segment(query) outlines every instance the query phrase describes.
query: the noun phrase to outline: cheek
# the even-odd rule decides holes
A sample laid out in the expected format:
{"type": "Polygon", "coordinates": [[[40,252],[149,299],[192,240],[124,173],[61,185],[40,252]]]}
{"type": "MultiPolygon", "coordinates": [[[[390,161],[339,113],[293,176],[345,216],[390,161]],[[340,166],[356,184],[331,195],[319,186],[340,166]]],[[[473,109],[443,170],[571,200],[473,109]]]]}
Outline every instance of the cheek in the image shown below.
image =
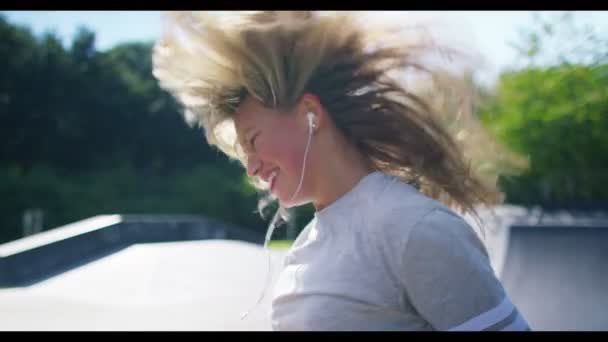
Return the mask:
{"type": "Polygon", "coordinates": [[[259,145],[259,156],[262,160],[271,164],[270,166],[278,166],[284,175],[292,177],[299,174],[301,168],[303,148],[298,144],[296,140],[282,134],[277,134],[264,141],[264,143],[259,145]]]}

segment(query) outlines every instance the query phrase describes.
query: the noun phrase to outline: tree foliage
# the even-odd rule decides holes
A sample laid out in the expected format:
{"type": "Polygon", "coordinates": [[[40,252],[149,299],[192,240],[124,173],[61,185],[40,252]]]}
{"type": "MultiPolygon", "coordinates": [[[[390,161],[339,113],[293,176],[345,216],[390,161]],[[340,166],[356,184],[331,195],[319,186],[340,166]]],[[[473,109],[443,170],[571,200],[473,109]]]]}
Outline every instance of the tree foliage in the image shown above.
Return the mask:
{"type": "Polygon", "coordinates": [[[530,168],[520,176],[502,179],[510,202],[525,204],[538,204],[548,207],[564,207],[587,208],[606,205],[608,199],[608,137],[608,41],[588,27],[580,30],[570,13],[560,18],[550,20],[537,17],[536,25],[524,33],[522,42],[516,45],[525,63],[523,68],[504,72],[500,78],[493,98],[481,113],[484,121],[504,143],[530,160],[530,168]],[[545,64],[538,63],[541,58],[545,64]]]}

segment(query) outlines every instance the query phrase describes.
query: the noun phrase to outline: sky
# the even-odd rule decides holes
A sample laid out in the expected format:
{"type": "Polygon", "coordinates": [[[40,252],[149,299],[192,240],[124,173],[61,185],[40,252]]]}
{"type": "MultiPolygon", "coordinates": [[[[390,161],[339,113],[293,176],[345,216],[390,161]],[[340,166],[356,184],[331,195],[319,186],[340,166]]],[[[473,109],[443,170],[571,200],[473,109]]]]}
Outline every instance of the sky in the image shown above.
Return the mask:
{"type": "MultiPolygon", "coordinates": [[[[533,12],[529,11],[392,11],[374,13],[385,17],[398,20],[409,17],[419,20],[434,20],[448,24],[450,33],[481,53],[488,63],[485,77],[489,80],[495,78],[499,72],[516,64],[517,58],[516,52],[508,43],[519,41],[519,32],[533,24],[533,12]]],[[[62,40],[67,46],[80,25],[96,31],[96,45],[99,50],[105,50],[120,42],[145,40],[154,41],[160,31],[160,12],[156,11],[1,11],[11,23],[26,25],[37,35],[47,31],[54,31],[62,40]]],[[[588,24],[603,32],[608,32],[608,11],[575,12],[577,20],[588,24]]],[[[538,12],[544,17],[559,15],[559,12],[538,12]]]]}

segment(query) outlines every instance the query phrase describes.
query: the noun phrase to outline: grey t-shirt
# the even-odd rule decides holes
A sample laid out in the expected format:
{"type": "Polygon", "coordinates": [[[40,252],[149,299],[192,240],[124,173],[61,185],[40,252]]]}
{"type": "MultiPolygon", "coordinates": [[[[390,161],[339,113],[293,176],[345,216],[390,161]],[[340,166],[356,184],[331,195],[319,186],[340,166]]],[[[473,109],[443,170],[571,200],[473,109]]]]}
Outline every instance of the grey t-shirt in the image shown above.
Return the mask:
{"type": "Polygon", "coordinates": [[[366,176],[351,190],[329,206],[315,213],[315,217],[300,234],[287,254],[284,266],[275,284],[271,315],[273,330],[323,331],[342,330],[528,330],[528,324],[510,300],[491,267],[487,252],[473,229],[459,216],[437,201],[425,196],[397,178],[375,171],[366,176]]]}

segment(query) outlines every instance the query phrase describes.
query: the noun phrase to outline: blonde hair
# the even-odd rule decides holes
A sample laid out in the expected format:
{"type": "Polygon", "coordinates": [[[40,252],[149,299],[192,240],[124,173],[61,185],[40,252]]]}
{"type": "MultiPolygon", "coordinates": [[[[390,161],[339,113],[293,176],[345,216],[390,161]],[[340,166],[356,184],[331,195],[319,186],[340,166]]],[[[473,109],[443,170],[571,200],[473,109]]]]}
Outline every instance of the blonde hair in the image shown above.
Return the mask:
{"type": "Polygon", "coordinates": [[[516,156],[503,149],[483,128],[475,116],[472,82],[435,62],[430,55],[455,59],[468,56],[457,50],[438,44],[424,27],[401,27],[370,23],[369,19],[353,13],[280,12],[270,11],[222,14],[182,12],[172,12],[165,15],[162,35],[153,50],[154,74],[163,88],[170,92],[185,106],[186,119],[204,128],[207,141],[234,159],[243,161],[231,118],[241,102],[250,94],[268,107],[287,110],[296,104],[304,93],[315,94],[343,135],[349,139],[377,170],[401,177],[404,181],[415,184],[424,193],[456,209],[475,214],[476,204],[496,204],[503,200],[496,184],[499,172],[521,164],[516,156]]]}

